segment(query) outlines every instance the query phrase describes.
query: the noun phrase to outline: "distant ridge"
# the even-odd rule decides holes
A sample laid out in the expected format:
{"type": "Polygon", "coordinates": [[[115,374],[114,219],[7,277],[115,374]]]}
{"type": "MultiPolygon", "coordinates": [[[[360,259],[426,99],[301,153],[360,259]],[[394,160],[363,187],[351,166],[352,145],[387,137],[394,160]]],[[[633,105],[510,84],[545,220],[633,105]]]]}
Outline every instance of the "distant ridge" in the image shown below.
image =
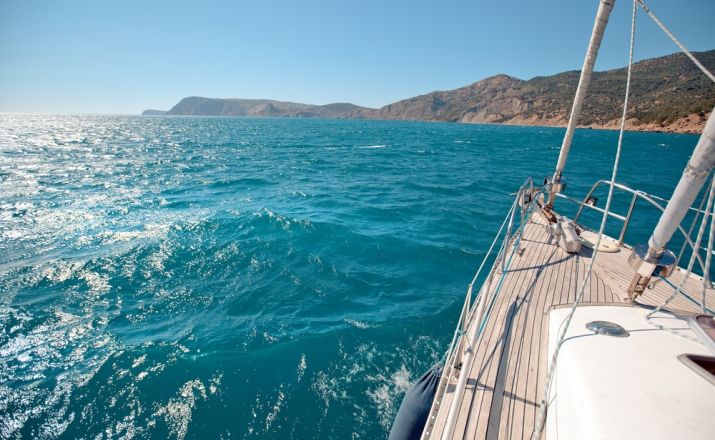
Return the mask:
{"type": "Polygon", "coordinates": [[[234,116],[269,117],[311,117],[334,118],[359,118],[365,112],[370,112],[375,110],[348,103],[336,103],[319,106],[306,104],[260,99],[222,99],[198,97],[186,97],[168,111],[146,110],[141,114],[146,115],[155,115],[159,114],[174,115],[234,116]]]}
{"type": "Polygon", "coordinates": [[[165,115],[169,112],[166,111],[149,109],[142,112],[142,115],[147,116],[156,116],[165,115]]]}
{"type": "MultiPolygon", "coordinates": [[[[165,114],[172,115],[198,115],[221,116],[354,118],[375,119],[410,120],[527,125],[562,126],[566,124],[579,76],[578,70],[524,80],[505,75],[496,75],[455,90],[434,92],[406,99],[375,109],[344,103],[329,104],[321,106],[269,100],[241,99],[219,99],[196,97],[185,98],[165,114]]],[[[634,65],[628,126],[629,130],[684,132],[701,132],[708,114],[715,104],[715,85],[706,77],[681,53],[640,61],[634,65]]],[[[594,73],[581,118],[582,126],[596,128],[618,128],[625,86],[626,68],[594,73]]],[[[704,52],[695,52],[695,56],[710,70],[715,70],[715,50],[704,52]]],[[[143,114],[152,115],[163,114],[156,110],[147,110],[143,114]]]]}

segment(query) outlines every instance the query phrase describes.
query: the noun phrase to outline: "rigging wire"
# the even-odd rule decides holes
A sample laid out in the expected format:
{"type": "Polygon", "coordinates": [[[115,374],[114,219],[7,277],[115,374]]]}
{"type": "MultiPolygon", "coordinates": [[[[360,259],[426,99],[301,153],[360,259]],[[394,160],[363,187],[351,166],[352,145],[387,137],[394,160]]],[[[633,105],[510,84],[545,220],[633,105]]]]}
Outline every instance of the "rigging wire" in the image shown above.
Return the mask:
{"type": "MultiPolygon", "coordinates": [[[[686,300],[691,303],[699,307],[701,306],[701,302],[697,300],[692,296],[685,291],[681,291],[681,293],[686,300]]],[[[669,280],[665,278],[658,274],[658,278],[673,289],[677,289],[678,286],[674,284],[669,280]]],[[[715,310],[705,307],[705,314],[715,315],[715,310]]]]}
{"type": "Polygon", "coordinates": [[[690,51],[686,48],[654,14],[648,7],[643,0],[636,0],[644,10],[663,31],[694,64],[712,81],[715,82],[715,76],[705,66],[700,63],[690,51]]]}
{"type": "Polygon", "coordinates": [[[540,404],[539,413],[531,439],[538,440],[542,433],[546,417],[547,405],[559,352],[564,342],[566,333],[577,308],[581,301],[586,287],[589,283],[607,221],[613,196],[620,158],[621,154],[626,121],[633,61],[635,29],[637,8],[637,0],[633,0],[629,55],[625,95],[617,148],[613,166],[608,195],[601,222],[597,239],[593,249],[592,258],[585,276],[571,309],[560,329],[555,347],[547,373],[543,397],[540,404]]]}
{"type": "MultiPolygon", "coordinates": [[[[708,196],[704,193],[702,197],[698,208],[691,224],[688,230],[688,236],[691,236],[695,226],[703,209],[705,202],[708,196]]],[[[680,251],[676,260],[676,266],[680,263],[688,244],[685,240],[680,251]]],[[[705,213],[706,218],[708,213],[705,213]]],[[[691,258],[695,258],[692,255],[691,258]]]]}
{"type": "MultiPolygon", "coordinates": [[[[693,255],[690,260],[685,274],[679,285],[674,291],[670,297],[657,307],[646,315],[647,322],[657,328],[664,330],[664,327],[650,320],[652,316],[666,307],[681,293],[692,272],[695,260],[694,256],[700,252],[700,246],[704,233],[705,228],[710,216],[710,235],[712,238],[713,228],[712,215],[705,215],[702,220],[693,248],[693,255]]],[[[707,202],[706,207],[706,212],[710,213],[715,197],[715,176],[712,180],[707,202]]],[[[703,267],[704,273],[709,272],[709,256],[706,256],[706,260],[705,267],[703,267]]],[[[712,239],[709,240],[708,254],[712,251],[712,239]]]]}
{"type": "MultiPolygon", "coordinates": [[[[713,249],[713,241],[715,237],[715,218],[711,217],[709,238],[706,259],[706,264],[704,269],[703,278],[702,288],[701,292],[702,302],[702,312],[706,313],[707,309],[706,304],[706,291],[708,286],[711,286],[710,275],[710,268],[711,260],[713,249]]],[[[715,189],[711,191],[715,193],[715,189]]]]}

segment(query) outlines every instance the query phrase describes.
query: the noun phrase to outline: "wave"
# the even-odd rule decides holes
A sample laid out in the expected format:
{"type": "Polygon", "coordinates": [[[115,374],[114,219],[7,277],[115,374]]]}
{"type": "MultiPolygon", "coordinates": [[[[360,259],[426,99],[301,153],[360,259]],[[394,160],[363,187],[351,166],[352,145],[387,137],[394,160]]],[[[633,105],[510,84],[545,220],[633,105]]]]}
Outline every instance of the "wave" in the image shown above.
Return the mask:
{"type": "Polygon", "coordinates": [[[209,188],[227,188],[239,186],[253,189],[271,185],[274,183],[268,179],[262,178],[257,178],[245,177],[243,178],[225,179],[214,182],[208,185],[209,188]]]}
{"type": "Polygon", "coordinates": [[[420,182],[415,182],[411,181],[404,184],[409,190],[416,190],[422,192],[427,192],[436,194],[453,195],[460,195],[464,193],[461,188],[456,188],[452,185],[447,185],[430,183],[420,182]]]}
{"type": "Polygon", "coordinates": [[[318,426],[325,425],[329,414],[333,414],[330,424],[339,423],[342,418],[352,417],[353,434],[358,437],[381,437],[387,435],[402,398],[414,378],[418,377],[438,356],[438,346],[432,339],[414,335],[387,349],[382,349],[374,342],[359,342],[350,346],[339,345],[335,362],[327,368],[314,373],[311,388],[322,408],[322,416],[318,426]],[[377,420],[380,427],[381,434],[366,435],[371,424],[370,420],[377,420]],[[351,385],[355,383],[361,384],[360,391],[354,389],[351,385]]]}
{"type": "Polygon", "coordinates": [[[367,329],[372,327],[371,325],[363,321],[356,320],[352,319],[345,319],[346,324],[347,323],[353,327],[360,329],[367,329]]]}
{"type": "Polygon", "coordinates": [[[0,437],[6,438],[19,437],[52,438],[63,433],[73,419],[67,417],[73,393],[96,374],[116,348],[117,343],[107,331],[107,316],[80,316],[58,310],[48,315],[34,315],[22,309],[5,310],[0,319],[0,325],[5,336],[0,347],[0,361],[3,365],[2,374],[5,379],[0,391],[3,396],[4,414],[0,429],[0,437]]]}

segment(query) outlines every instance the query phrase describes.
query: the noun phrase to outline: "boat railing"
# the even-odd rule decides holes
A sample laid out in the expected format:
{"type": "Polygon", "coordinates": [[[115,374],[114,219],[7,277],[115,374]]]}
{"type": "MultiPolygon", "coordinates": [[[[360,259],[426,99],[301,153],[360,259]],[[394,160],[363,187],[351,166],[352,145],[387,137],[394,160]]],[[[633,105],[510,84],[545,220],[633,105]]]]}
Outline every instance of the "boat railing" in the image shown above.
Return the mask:
{"type": "Polygon", "coordinates": [[[517,251],[518,238],[520,239],[531,211],[543,193],[543,188],[535,188],[533,180],[530,176],[524,182],[515,194],[515,198],[487,252],[484,256],[479,267],[469,285],[453,338],[444,356],[444,368],[440,385],[433,403],[433,408],[441,403],[447,384],[451,378],[456,377],[461,367],[464,345],[468,343],[467,338],[467,333],[469,325],[476,320],[483,322],[489,311],[485,305],[493,303],[499,291],[498,286],[491,292],[491,287],[497,267],[501,267],[501,274],[506,272],[512,257],[517,251]],[[481,275],[487,263],[494,254],[497,244],[499,244],[489,275],[484,281],[475,297],[473,291],[475,284],[481,280],[481,275]],[[488,299],[484,298],[484,294],[492,292],[488,299]]]}
{"type": "MultiPolygon", "coordinates": [[[[495,273],[494,268],[500,265],[502,274],[507,270],[509,245],[518,233],[520,235],[527,220],[527,213],[537,202],[539,197],[543,192],[543,188],[535,188],[533,180],[530,176],[521,186],[491,245],[469,285],[460,317],[451,343],[446,355],[447,365],[460,366],[462,350],[456,350],[464,341],[468,326],[472,323],[478,308],[477,306],[485,292],[489,292],[495,273]],[[501,242],[488,277],[484,281],[476,296],[472,300],[474,285],[479,281],[485,265],[493,253],[497,242],[501,242]],[[519,210],[519,216],[515,215],[519,210]]],[[[634,189],[615,181],[614,188],[631,194],[631,199],[625,215],[610,211],[606,214],[610,217],[619,220],[623,223],[618,238],[618,243],[621,247],[639,199],[662,212],[665,208],[661,201],[666,204],[669,200],[634,189]]],[[[581,201],[559,192],[558,197],[575,203],[579,207],[573,220],[577,225],[585,208],[601,213],[605,210],[597,206],[592,196],[601,185],[611,185],[611,180],[602,179],[595,182],[581,201]]],[[[678,230],[685,240],[678,256],[679,261],[688,246],[693,252],[693,256],[704,271],[705,265],[691,237],[697,218],[700,214],[711,215],[706,213],[700,208],[689,208],[697,214],[688,232],[679,224],[678,230]]],[[[516,247],[512,247],[512,254],[516,251],[516,247]]],[[[491,296],[498,294],[496,289],[491,296]]]]}
{"type": "MultiPolygon", "coordinates": [[[[433,403],[433,410],[429,413],[433,415],[435,407],[440,405],[446,391],[448,382],[459,377],[462,361],[462,356],[468,343],[467,333],[470,326],[475,324],[478,338],[484,323],[488,319],[492,304],[499,294],[500,282],[492,289],[494,278],[497,273],[506,274],[512,256],[518,251],[520,239],[531,212],[545,192],[543,187],[534,187],[533,179],[529,177],[521,186],[494,239],[469,285],[457,325],[450,344],[444,356],[444,368],[440,385],[433,403]],[[488,275],[474,296],[474,285],[480,281],[483,270],[494,253],[498,243],[499,245],[488,275]],[[494,270],[500,266],[500,271],[494,270]]],[[[665,203],[669,200],[637,190],[615,181],[614,188],[632,194],[626,214],[620,214],[610,211],[606,215],[623,222],[618,239],[619,246],[623,245],[626,233],[638,201],[641,200],[663,212],[665,208],[661,202],[665,203]]],[[[579,200],[558,192],[558,197],[574,203],[579,206],[573,221],[577,223],[586,208],[603,214],[604,209],[597,207],[593,195],[601,185],[611,185],[611,180],[602,179],[594,183],[584,198],[579,200]]],[[[688,245],[693,252],[693,256],[703,269],[705,265],[690,236],[699,214],[712,215],[704,212],[701,208],[689,208],[697,213],[689,232],[679,225],[678,230],[685,239],[678,260],[688,245]]],[[[428,419],[428,424],[435,421],[428,419]]]]}
{"type": "MultiPolygon", "coordinates": [[[[607,215],[622,222],[622,225],[617,242],[619,246],[623,246],[625,237],[638,201],[641,200],[662,212],[666,209],[664,205],[668,203],[668,199],[652,195],[640,190],[636,190],[617,182],[613,183],[615,189],[631,194],[631,197],[628,209],[625,214],[619,214],[610,210],[607,215]]],[[[579,224],[579,219],[586,208],[603,214],[604,210],[596,205],[596,199],[592,196],[601,185],[611,185],[611,180],[601,179],[594,183],[583,199],[579,200],[568,196],[562,193],[558,193],[557,197],[567,200],[578,205],[578,209],[573,219],[576,224],[579,224]]],[[[699,252],[697,251],[691,235],[700,214],[708,216],[712,214],[703,212],[702,207],[696,208],[692,207],[689,209],[697,214],[687,232],[681,224],[677,227],[684,241],[677,256],[678,264],[688,246],[693,256],[698,263],[702,271],[704,271],[705,265],[699,252]]]]}
{"type": "MultiPolygon", "coordinates": [[[[497,266],[501,266],[502,274],[507,271],[509,245],[517,234],[521,234],[528,218],[527,214],[531,208],[537,201],[540,189],[536,193],[533,182],[533,178],[528,177],[515,194],[515,198],[493,242],[469,285],[463,309],[463,320],[461,316],[458,327],[460,335],[465,335],[469,324],[472,320],[478,302],[483,292],[488,292],[497,266]],[[479,280],[485,265],[492,254],[495,246],[501,236],[500,246],[498,250],[488,277],[478,291],[473,303],[472,299],[474,286],[479,280]],[[517,219],[516,211],[520,211],[517,219]]],[[[460,351],[455,359],[458,364],[461,360],[459,357],[460,351]]],[[[455,339],[465,339],[456,334],[455,339]]]]}

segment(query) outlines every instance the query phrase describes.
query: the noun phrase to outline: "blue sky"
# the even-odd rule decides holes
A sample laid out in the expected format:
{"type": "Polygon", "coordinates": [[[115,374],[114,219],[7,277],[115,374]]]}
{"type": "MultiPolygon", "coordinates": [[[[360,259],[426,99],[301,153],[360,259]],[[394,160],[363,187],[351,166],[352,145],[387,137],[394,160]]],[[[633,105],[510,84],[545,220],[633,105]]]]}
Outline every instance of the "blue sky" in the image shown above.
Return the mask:
{"type": "MultiPolygon", "coordinates": [[[[59,113],[137,113],[147,108],[168,109],[184,96],[267,98],[319,104],[346,101],[375,108],[400,99],[437,90],[453,89],[501,72],[524,79],[581,68],[598,0],[497,1],[473,0],[410,1],[338,0],[168,1],[62,1],[0,0],[0,111],[59,113]]],[[[691,50],[715,49],[715,0],[648,0],[649,6],[691,50]]],[[[597,65],[599,70],[621,67],[626,63],[631,2],[617,0],[597,65]]],[[[678,50],[641,11],[638,22],[637,59],[664,55],[678,50]]]]}

